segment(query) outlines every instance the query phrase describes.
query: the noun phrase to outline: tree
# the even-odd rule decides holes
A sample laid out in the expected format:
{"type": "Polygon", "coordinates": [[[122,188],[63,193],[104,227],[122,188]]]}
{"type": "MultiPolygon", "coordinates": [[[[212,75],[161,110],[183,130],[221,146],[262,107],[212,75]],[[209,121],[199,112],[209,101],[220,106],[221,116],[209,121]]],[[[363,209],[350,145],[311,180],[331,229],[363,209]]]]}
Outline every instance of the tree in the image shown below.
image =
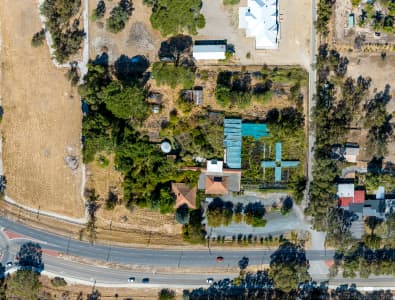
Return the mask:
{"type": "Polygon", "coordinates": [[[128,11],[123,6],[119,5],[119,6],[114,7],[111,12],[109,17],[106,22],[106,29],[111,32],[113,33],[117,33],[124,29],[128,20],[130,16],[128,11]]]}
{"type": "Polygon", "coordinates": [[[99,0],[95,9],[93,10],[92,15],[91,17],[93,21],[95,21],[104,17],[106,10],[106,5],[104,1],[105,0],[99,0]]]}
{"type": "Polygon", "coordinates": [[[238,261],[238,265],[241,271],[244,271],[248,266],[249,262],[249,258],[245,256],[243,258],[238,261]]]}
{"type": "Polygon", "coordinates": [[[195,75],[193,71],[189,68],[181,66],[176,66],[172,64],[162,63],[164,62],[153,63],[152,74],[156,81],[159,86],[164,84],[174,88],[178,85],[182,85],[184,89],[189,89],[193,86],[195,79],[195,75]]]}
{"type": "Polygon", "coordinates": [[[161,59],[170,59],[174,62],[175,66],[183,65],[187,64],[191,64],[192,52],[192,48],[193,42],[191,37],[186,35],[179,34],[179,35],[171,37],[167,40],[161,43],[161,46],[158,54],[161,59]]]}
{"type": "Polygon", "coordinates": [[[80,10],[81,0],[71,0],[67,1],[63,0],[45,0],[40,8],[41,12],[46,18],[45,26],[51,35],[54,48],[55,48],[54,55],[59,63],[63,63],[72,55],[78,52],[81,47],[81,43],[85,36],[84,30],[80,28],[80,23],[79,16],[77,15],[80,10]]]}
{"type": "Polygon", "coordinates": [[[299,283],[311,280],[308,270],[309,264],[306,258],[304,249],[289,242],[284,242],[271,256],[269,275],[273,280],[274,286],[286,292],[290,292],[297,289],[299,283]]]}
{"type": "Polygon", "coordinates": [[[174,35],[185,32],[187,32],[194,35],[197,34],[197,29],[205,27],[205,21],[204,17],[200,12],[202,5],[202,0],[152,0],[144,2],[152,7],[152,13],[150,19],[153,28],[160,30],[160,31],[163,36],[174,35]]]}
{"type": "Polygon", "coordinates": [[[28,242],[23,244],[22,245],[18,253],[17,252],[18,261],[18,265],[23,268],[30,269],[40,270],[44,267],[42,260],[42,251],[41,247],[38,243],[28,242]]]}
{"type": "Polygon", "coordinates": [[[262,227],[266,225],[266,220],[263,219],[264,214],[265,216],[266,211],[262,203],[258,202],[254,202],[256,203],[249,203],[245,206],[244,210],[245,220],[246,223],[253,226],[254,227],[262,227]]]}
{"type": "Polygon", "coordinates": [[[87,295],[87,300],[99,300],[101,299],[101,295],[99,291],[97,290],[93,291],[91,291],[93,292],[87,295]]]}
{"type": "Polygon", "coordinates": [[[374,216],[370,216],[365,219],[365,223],[369,228],[371,231],[372,236],[374,233],[374,231],[378,225],[380,225],[383,221],[383,219],[378,218],[374,216]]]}
{"type": "Polygon", "coordinates": [[[43,45],[44,44],[45,36],[45,29],[41,29],[40,31],[36,32],[33,36],[31,41],[31,45],[34,47],[38,47],[43,45]]]}
{"type": "Polygon", "coordinates": [[[200,208],[195,210],[191,210],[189,216],[190,214],[189,222],[188,224],[184,226],[182,231],[184,239],[185,240],[191,243],[203,243],[205,240],[206,232],[204,229],[204,225],[202,224],[203,218],[203,212],[200,208]]]}
{"type": "Polygon", "coordinates": [[[67,71],[66,76],[66,77],[70,82],[72,86],[76,86],[78,84],[80,77],[80,73],[78,67],[78,62],[74,61],[72,62],[70,62],[70,69],[67,71]]]}
{"type": "Polygon", "coordinates": [[[293,203],[292,198],[291,199],[288,195],[284,200],[282,204],[281,210],[281,214],[286,215],[287,215],[292,208],[293,207],[293,203]]]}
{"type": "Polygon", "coordinates": [[[38,300],[38,293],[41,286],[39,279],[39,274],[35,272],[27,270],[18,270],[15,274],[10,277],[7,281],[6,295],[7,299],[13,299],[34,300],[38,300]]]}
{"type": "Polygon", "coordinates": [[[177,208],[175,215],[175,217],[178,223],[185,225],[186,224],[189,222],[189,210],[187,205],[185,204],[184,204],[177,208]]]}
{"type": "Polygon", "coordinates": [[[168,289],[162,289],[159,291],[158,298],[160,300],[175,300],[176,298],[176,294],[174,290],[168,289]]]}
{"type": "Polygon", "coordinates": [[[106,105],[106,108],[116,117],[120,119],[129,120],[134,124],[138,124],[143,121],[148,117],[149,113],[149,108],[145,100],[145,96],[144,92],[141,88],[134,86],[128,87],[124,87],[118,82],[114,81],[108,85],[103,92],[103,99],[106,105]]]}

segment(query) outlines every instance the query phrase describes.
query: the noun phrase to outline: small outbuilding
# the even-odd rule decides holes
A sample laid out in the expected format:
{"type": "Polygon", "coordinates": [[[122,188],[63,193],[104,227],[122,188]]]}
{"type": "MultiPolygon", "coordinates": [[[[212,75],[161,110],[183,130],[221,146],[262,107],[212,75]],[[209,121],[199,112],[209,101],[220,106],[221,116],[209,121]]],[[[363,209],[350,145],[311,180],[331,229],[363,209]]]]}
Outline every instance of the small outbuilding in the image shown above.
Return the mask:
{"type": "Polygon", "coordinates": [[[197,60],[221,60],[226,58],[226,52],[227,48],[226,41],[224,40],[217,41],[217,40],[211,41],[213,40],[207,40],[203,41],[195,41],[195,43],[193,47],[193,58],[197,60]]]}
{"type": "Polygon", "coordinates": [[[194,89],[192,90],[185,90],[182,92],[182,96],[184,100],[189,101],[189,102],[199,106],[203,104],[203,90],[201,89],[194,89]]]}
{"type": "Polygon", "coordinates": [[[196,197],[197,187],[190,188],[187,184],[183,183],[172,183],[172,191],[175,195],[176,197],[176,201],[175,208],[177,208],[185,204],[191,209],[195,209],[196,207],[196,197]]]}

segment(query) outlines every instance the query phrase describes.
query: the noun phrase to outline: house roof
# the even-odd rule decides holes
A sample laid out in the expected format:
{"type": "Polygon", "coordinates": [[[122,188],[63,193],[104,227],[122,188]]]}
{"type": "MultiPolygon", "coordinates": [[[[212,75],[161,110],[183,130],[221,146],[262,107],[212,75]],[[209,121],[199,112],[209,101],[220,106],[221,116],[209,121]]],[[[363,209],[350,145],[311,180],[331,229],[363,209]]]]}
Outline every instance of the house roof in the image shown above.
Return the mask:
{"type": "Polygon", "coordinates": [[[278,48],[278,33],[279,29],[278,16],[278,0],[248,0],[248,7],[239,7],[239,28],[246,29],[246,37],[255,37],[256,41],[256,49],[274,49],[278,48]]]}
{"type": "Polygon", "coordinates": [[[207,172],[210,173],[222,173],[223,171],[223,161],[214,160],[214,159],[212,160],[208,160],[207,163],[207,172]]]}
{"type": "Polygon", "coordinates": [[[196,208],[196,197],[197,187],[190,188],[187,184],[183,183],[172,183],[172,190],[173,192],[176,196],[176,203],[174,207],[177,208],[185,204],[190,208],[196,208]]]}
{"type": "Polygon", "coordinates": [[[205,193],[208,194],[219,195],[223,195],[228,194],[229,190],[228,189],[228,177],[218,176],[206,176],[205,189],[205,193]]]}
{"type": "Polygon", "coordinates": [[[357,203],[364,203],[365,201],[365,190],[355,190],[354,193],[354,201],[352,202],[357,203]]]}
{"type": "Polygon", "coordinates": [[[340,197],[339,200],[339,206],[342,207],[348,207],[353,201],[353,197],[340,197]]]}
{"type": "Polygon", "coordinates": [[[352,183],[340,183],[342,184],[338,184],[338,190],[337,194],[339,198],[346,197],[354,197],[354,184],[352,183]]]}

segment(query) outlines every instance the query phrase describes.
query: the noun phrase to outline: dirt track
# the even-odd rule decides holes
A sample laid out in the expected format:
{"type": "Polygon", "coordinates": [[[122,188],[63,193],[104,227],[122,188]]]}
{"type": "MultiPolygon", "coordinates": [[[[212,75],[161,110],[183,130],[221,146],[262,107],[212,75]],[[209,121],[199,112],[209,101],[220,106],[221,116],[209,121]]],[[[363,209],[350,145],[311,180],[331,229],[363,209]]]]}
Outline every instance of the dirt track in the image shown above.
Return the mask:
{"type": "Polygon", "coordinates": [[[58,70],[52,64],[47,46],[43,46],[37,49],[31,47],[30,42],[32,35],[41,28],[37,1],[11,0],[1,0],[0,5],[0,17],[2,24],[2,51],[1,64],[2,70],[1,93],[3,99],[4,115],[2,123],[4,172],[7,178],[7,195],[22,204],[38,209],[51,211],[74,217],[82,217],[84,213],[82,201],[80,196],[81,182],[81,167],[73,172],[65,165],[64,160],[65,155],[70,154],[80,157],[80,141],[81,117],[79,97],[71,88],[64,76],[65,70],[58,70]]]}

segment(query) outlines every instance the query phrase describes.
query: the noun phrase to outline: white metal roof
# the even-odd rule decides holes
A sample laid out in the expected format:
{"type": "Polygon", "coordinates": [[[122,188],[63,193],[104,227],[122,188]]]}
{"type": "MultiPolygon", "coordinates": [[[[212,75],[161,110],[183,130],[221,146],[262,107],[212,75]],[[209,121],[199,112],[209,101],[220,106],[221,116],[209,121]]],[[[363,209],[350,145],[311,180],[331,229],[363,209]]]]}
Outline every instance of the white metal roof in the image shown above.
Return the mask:
{"type": "Polygon", "coordinates": [[[345,184],[338,184],[338,191],[337,193],[338,197],[350,197],[354,198],[354,184],[352,183],[347,183],[345,184]]]}
{"type": "Polygon", "coordinates": [[[210,173],[222,173],[223,169],[223,161],[212,160],[208,160],[207,163],[207,172],[210,173]]]}
{"type": "Polygon", "coordinates": [[[279,30],[278,15],[278,0],[248,0],[248,7],[239,7],[239,28],[246,29],[246,37],[255,37],[256,41],[256,49],[274,49],[278,48],[278,34],[279,30]]]}
{"type": "Polygon", "coordinates": [[[193,48],[193,57],[197,60],[203,59],[214,60],[225,59],[226,45],[222,44],[218,45],[194,45],[193,48]]]}

